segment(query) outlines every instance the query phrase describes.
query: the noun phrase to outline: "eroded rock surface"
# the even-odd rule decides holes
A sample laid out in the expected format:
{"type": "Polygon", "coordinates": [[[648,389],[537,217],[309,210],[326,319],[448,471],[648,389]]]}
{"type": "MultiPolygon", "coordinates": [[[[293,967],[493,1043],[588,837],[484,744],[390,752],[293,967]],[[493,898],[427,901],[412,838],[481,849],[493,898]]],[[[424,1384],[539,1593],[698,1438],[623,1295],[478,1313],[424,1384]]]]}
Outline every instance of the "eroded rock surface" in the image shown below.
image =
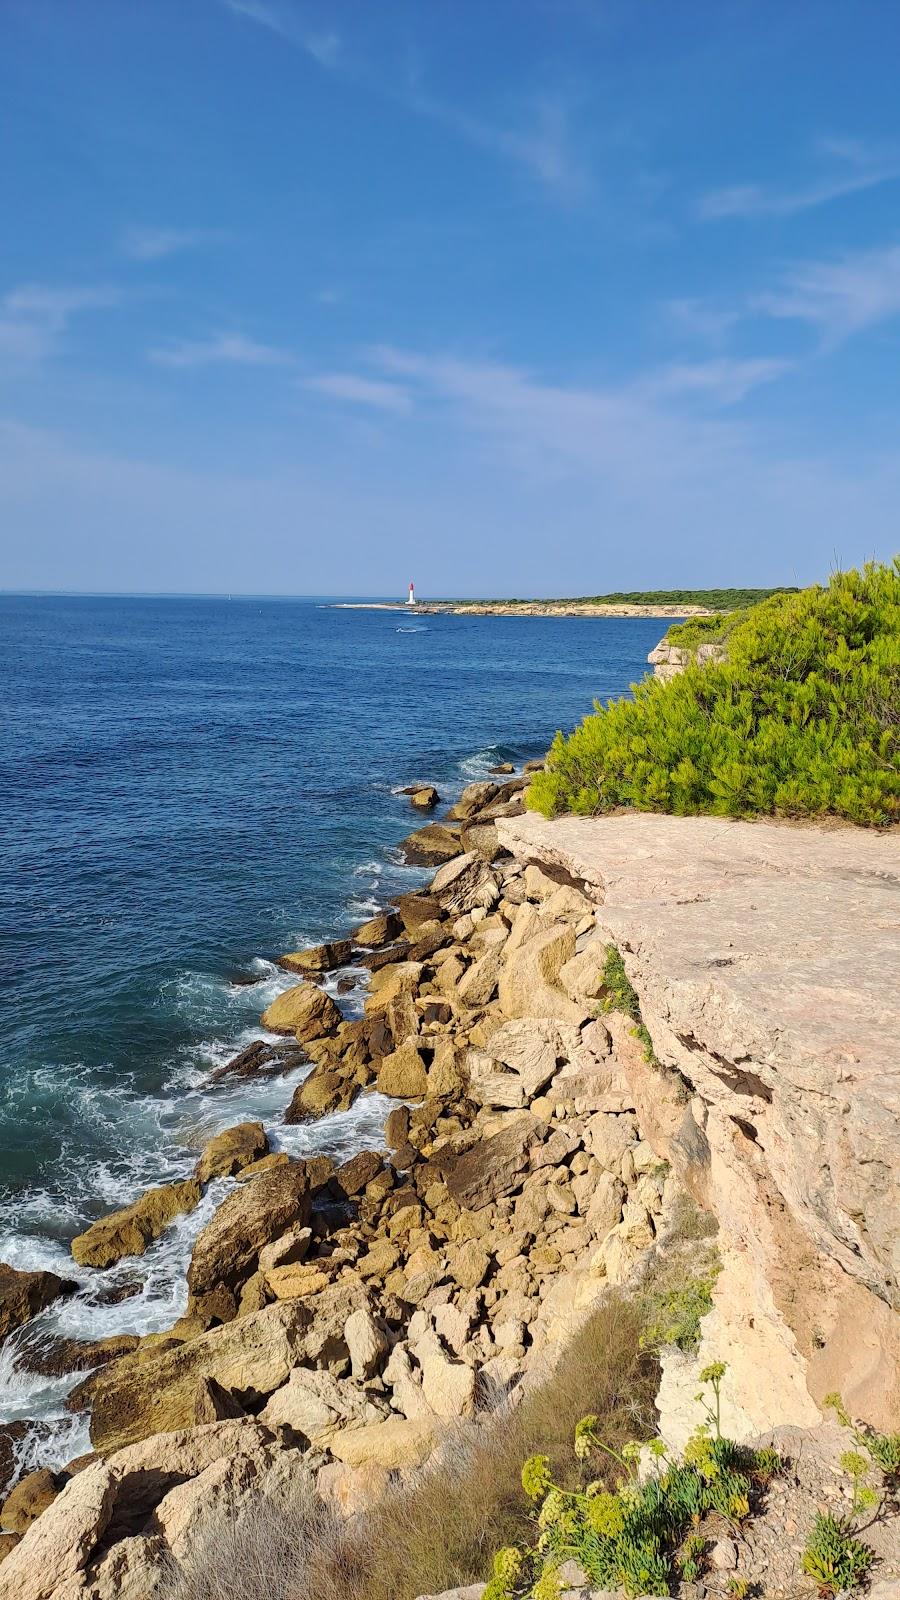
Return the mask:
{"type": "Polygon", "coordinates": [[[760,1428],[775,1414],[801,1425],[814,1423],[823,1394],[839,1388],[855,1413],[887,1426],[900,1408],[900,1338],[897,1320],[900,1110],[900,840],[896,833],[634,814],[600,819],[509,819],[498,824],[501,840],[521,858],[550,864],[585,882],[596,903],[600,934],[619,947],[660,1062],[682,1076],[659,1073],[635,1052],[628,1074],[643,1132],[718,1219],[723,1235],[723,1266],[707,1338],[743,1377],[735,1429],[760,1428]]]}

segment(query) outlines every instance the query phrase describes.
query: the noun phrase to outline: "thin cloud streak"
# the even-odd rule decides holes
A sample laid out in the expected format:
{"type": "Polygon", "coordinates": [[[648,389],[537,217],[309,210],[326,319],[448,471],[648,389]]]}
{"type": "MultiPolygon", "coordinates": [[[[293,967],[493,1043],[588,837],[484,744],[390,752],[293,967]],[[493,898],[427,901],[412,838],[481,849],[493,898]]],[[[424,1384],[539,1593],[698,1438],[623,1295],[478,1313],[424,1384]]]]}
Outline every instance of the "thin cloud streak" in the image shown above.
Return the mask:
{"type": "Polygon", "coordinates": [[[8,292],[0,301],[0,369],[5,366],[16,372],[38,366],[55,351],[73,317],[82,312],[114,307],[121,302],[121,291],[111,286],[85,287],[27,284],[8,292]]]}
{"type": "Polygon", "coordinates": [[[771,317],[807,322],[820,330],[827,343],[834,344],[900,314],[900,244],[886,248],[846,255],[838,260],[801,264],[787,274],[779,290],[756,297],[753,303],[755,309],[771,317]]]}
{"type": "Polygon", "coordinates": [[[148,359],[157,365],[180,369],[190,369],[219,364],[228,364],[250,367],[272,367],[290,365],[294,359],[288,352],[256,341],[239,334],[224,333],[203,341],[178,341],[148,350],[148,359]]]}
{"type": "Polygon", "coordinates": [[[300,27],[296,18],[287,14],[283,8],[277,8],[260,0],[221,0],[224,7],[235,17],[251,22],[266,29],[303,50],[323,68],[333,71],[339,64],[342,52],[342,44],[339,35],[333,31],[314,33],[307,33],[300,27]]]}
{"type": "Polygon", "coordinates": [[[696,206],[697,215],[703,220],[720,220],[732,218],[753,219],[765,217],[787,217],[826,205],[836,200],[877,187],[900,178],[900,156],[877,156],[858,142],[832,139],[820,142],[820,150],[844,163],[844,170],[824,177],[801,188],[780,190],[756,183],[729,186],[711,191],[701,197],[696,206]]]}
{"type": "Polygon", "coordinates": [[[302,387],[336,400],[369,407],[385,412],[404,413],[410,411],[411,401],[407,391],[397,385],[355,374],[334,372],[321,374],[302,380],[302,387]]]}
{"type": "Polygon", "coordinates": [[[220,242],[228,236],[220,230],[133,225],[125,229],[119,239],[119,251],[130,259],[141,262],[153,262],[190,250],[220,242]]]}

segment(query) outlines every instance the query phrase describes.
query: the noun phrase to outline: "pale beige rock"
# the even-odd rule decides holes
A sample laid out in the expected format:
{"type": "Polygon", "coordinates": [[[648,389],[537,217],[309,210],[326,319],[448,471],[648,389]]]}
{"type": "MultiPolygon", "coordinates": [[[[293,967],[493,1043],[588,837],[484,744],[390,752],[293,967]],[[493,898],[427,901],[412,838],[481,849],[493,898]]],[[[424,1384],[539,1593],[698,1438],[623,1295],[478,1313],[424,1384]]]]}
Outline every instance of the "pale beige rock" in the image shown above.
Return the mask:
{"type": "Polygon", "coordinates": [[[415,1099],[424,1097],[428,1089],[428,1080],[425,1066],[421,1054],[413,1040],[408,1039],[389,1055],[383,1058],[377,1077],[377,1087],[379,1092],[388,1096],[405,1099],[415,1099]]]}
{"type": "Polygon", "coordinates": [[[433,1410],[425,1396],[418,1378],[414,1372],[408,1348],[403,1342],[397,1342],[384,1369],[384,1380],[391,1391],[391,1400],[393,1407],[409,1419],[433,1417],[433,1410]]]}
{"type": "Polygon", "coordinates": [[[337,1378],[328,1372],[299,1367],[292,1371],[286,1383],[270,1397],[260,1415],[260,1421],[270,1427],[288,1427],[306,1437],[313,1444],[320,1447],[328,1446],[334,1434],[342,1429],[365,1426],[380,1421],[382,1413],[367,1398],[363,1391],[345,1378],[337,1378]]]}
{"type": "Polygon", "coordinates": [[[304,982],[281,993],[262,1014],[261,1021],[263,1027],[278,1034],[295,1034],[301,1042],[318,1038],[335,1030],[343,1020],[340,1011],[329,995],[314,985],[304,982]]]}
{"type": "Polygon", "coordinates": [[[457,987],[457,997],[463,1005],[473,1009],[487,1004],[495,993],[499,980],[501,969],[501,947],[490,948],[466,970],[457,987]]]}
{"type": "Polygon", "coordinates": [[[375,1376],[390,1347],[390,1342],[383,1327],[366,1307],[360,1307],[350,1315],[346,1322],[344,1332],[350,1356],[352,1378],[362,1381],[369,1380],[375,1376]]]}
{"type": "Polygon", "coordinates": [[[512,937],[507,941],[503,971],[499,982],[498,995],[501,1012],[506,1019],[525,1017],[546,1017],[579,1025],[589,1017],[587,1011],[568,997],[559,985],[560,970],[575,954],[575,934],[572,928],[563,924],[552,924],[541,928],[519,947],[511,949],[512,937]]]}
{"type": "Polygon", "coordinates": [[[602,1171],[592,1186],[591,1196],[585,1215],[586,1226],[594,1233],[602,1237],[613,1227],[619,1223],[626,1191],[623,1183],[609,1171],[602,1171]]]}
{"type": "Polygon", "coordinates": [[[482,1104],[515,1108],[529,1105],[532,1100],[554,1077],[563,1049],[559,1028],[549,1019],[530,1017],[507,1022],[493,1032],[486,1051],[469,1050],[466,1062],[469,1076],[471,1097],[482,1104]]]}
{"type": "Polygon", "coordinates": [[[307,1226],[294,1226],[280,1237],[260,1250],[258,1260],[258,1271],[264,1275],[276,1267],[300,1263],[306,1259],[312,1240],[312,1230],[307,1226]]]}
{"type": "MultiPolygon", "coordinates": [[[[171,1568],[166,1544],[160,1536],[134,1535],[117,1540],[103,1557],[91,1567],[85,1592],[86,1600],[164,1600],[171,1575],[171,1568]]],[[[57,1590],[53,1600],[64,1600],[61,1590],[57,1590]]]]}
{"type": "Polygon", "coordinates": [[[430,894],[437,898],[445,911],[454,918],[479,908],[490,909],[496,904],[500,897],[495,876],[483,858],[477,852],[467,852],[446,863],[438,870],[430,886],[430,894]]]}
{"type": "Polygon", "coordinates": [[[21,1540],[0,1565],[0,1600],[51,1600],[55,1590],[76,1579],[83,1571],[100,1541],[112,1515],[117,1491],[117,1479],[105,1463],[99,1461],[73,1477],[49,1507],[28,1529],[21,1540]]]}
{"type": "Polygon", "coordinates": [[[340,1432],[330,1441],[331,1454],[353,1468],[375,1463],[391,1470],[420,1465],[432,1451],[437,1439],[437,1423],[426,1418],[411,1419],[394,1418],[366,1427],[340,1432]]]}
{"type": "Polygon", "coordinates": [[[452,1418],[468,1416],[474,1414],[476,1378],[473,1367],[452,1358],[446,1353],[433,1329],[429,1328],[414,1344],[413,1353],[420,1366],[422,1389],[426,1400],[437,1416],[452,1418]]]}
{"type": "MultiPolygon", "coordinates": [[[[884,1427],[900,1409],[900,1335],[896,1313],[900,1200],[896,1151],[900,1144],[900,943],[896,908],[900,883],[900,838],[893,832],[630,814],[599,819],[506,818],[497,824],[502,843],[516,854],[552,862],[588,882],[596,898],[599,933],[620,948],[659,1059],[684,1079],[654,1071],[637,1050],[626,1064],[643,1134],[719,1220],[724,1268],[716,1300],[736,1273],[746,1305],[755,1306],[753,1359],[732,1372],[735,1406],[759,1432],[771,1421],[772,1395],[785,1405],[777,1420],[803,1423],[827,1391],[840,1389],[853,1413],[884,1427]],[[760,1372],[774,1374],[767,1397],[757,1387],[760,1372]]],[[[741,1347],[740,1323],[732,1322],[734,1351],[741,1347]]]]}

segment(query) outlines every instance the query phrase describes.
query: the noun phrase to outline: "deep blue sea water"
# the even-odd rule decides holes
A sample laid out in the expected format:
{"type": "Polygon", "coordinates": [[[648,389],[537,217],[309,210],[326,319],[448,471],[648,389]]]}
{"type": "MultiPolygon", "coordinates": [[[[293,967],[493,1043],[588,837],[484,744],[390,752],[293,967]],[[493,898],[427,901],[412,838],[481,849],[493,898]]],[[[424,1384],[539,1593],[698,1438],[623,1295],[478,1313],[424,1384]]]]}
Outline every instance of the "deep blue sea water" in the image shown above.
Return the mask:
{"type": "Polygon", "coordinates": [[[626,692],[668,624],[654,619],[469,618],[333,608],[311,601],[0,596],[0,1261],[68,1272],[82,1287],[0,1349],[0,1424],[21,1417],[44,1419],[29,1439],[24,1462],[64,1461],[86,1445],[85,1424],[61,1411],[72,1378],[39,1379],[27,1370],[29,1348],[57,1333],[83,1338],[165,1327],[184,1307],[184,1273],[192,1239],[223,1192],[222,1185],[143,1257],[100,1274],[73,1268],[67,1244],[87,1221],[158,1182],[189,1174],[203,1138],[249,1115],[260,1115],[285,1147],[345,1152],[380,1143],[385,1103],[365,1096],[350,1112],[304,1129],[279,1126],[294,1080],[211,1088],[208,1072],[259,1033],[259,1012],[290,980],[272,964],[279,952],[335,935],[425,875],[401,865],[394,846],[418,822],[398,788],[413,781],[433,782],[448,800],[495,762],[541,755],[557,727],[570,728],[601,698],[626,692]],[[103,1303],[109,1284],[140,1284],[139,1294],[113,1305],[103,1303]]]}

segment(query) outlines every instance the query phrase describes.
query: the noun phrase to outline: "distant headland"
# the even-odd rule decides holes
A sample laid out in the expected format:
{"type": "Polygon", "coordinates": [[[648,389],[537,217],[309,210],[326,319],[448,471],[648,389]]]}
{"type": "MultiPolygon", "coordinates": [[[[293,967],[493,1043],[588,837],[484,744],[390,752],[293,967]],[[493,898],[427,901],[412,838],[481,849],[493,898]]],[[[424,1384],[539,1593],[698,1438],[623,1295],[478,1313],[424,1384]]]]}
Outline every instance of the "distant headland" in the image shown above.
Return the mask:
{"type": "Polygon", "coordinates": [[[417,612],[427,614],[545,616],[577,617],[582,616],[620,616],[675,617],[707,615],[722,611],[730,611],[757,603],[776,594],[798,592],[791,585],[778,588],[736,588],[614,592],[597,596],[566,599],[452,599],[421,601],[336,602],[333,607],[341,609],[375,609],[408,611],[412,603],[417,612]]]}

